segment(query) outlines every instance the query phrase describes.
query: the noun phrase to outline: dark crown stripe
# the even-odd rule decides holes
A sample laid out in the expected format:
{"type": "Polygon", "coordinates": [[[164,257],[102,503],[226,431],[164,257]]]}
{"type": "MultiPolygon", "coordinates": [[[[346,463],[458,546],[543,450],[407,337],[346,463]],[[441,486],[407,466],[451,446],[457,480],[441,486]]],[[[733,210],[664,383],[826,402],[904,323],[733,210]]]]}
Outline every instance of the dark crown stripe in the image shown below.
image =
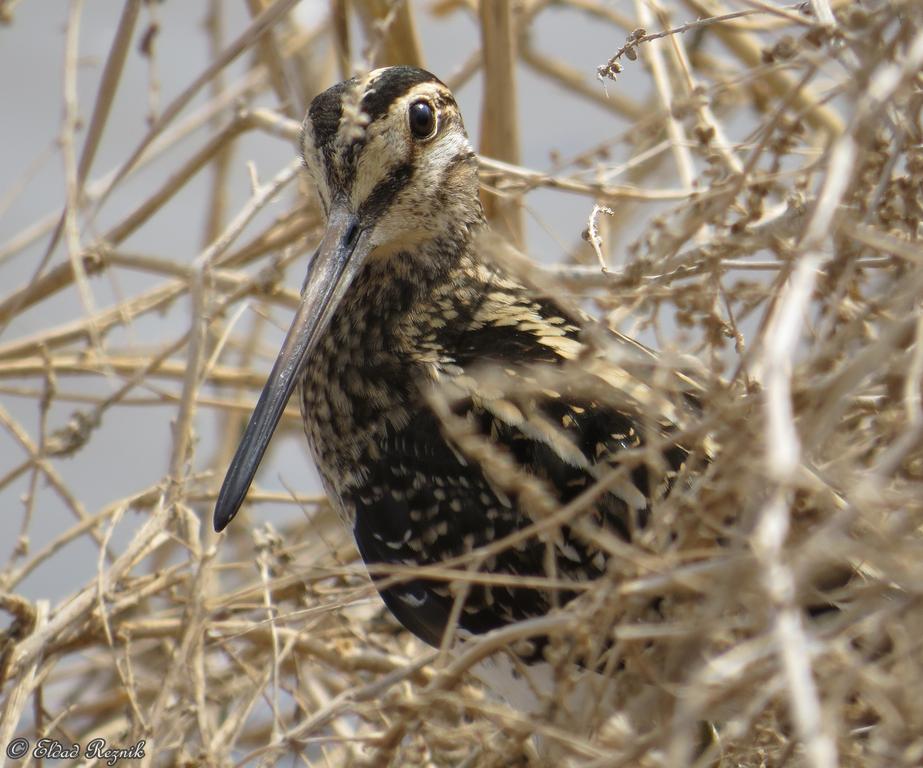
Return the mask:
{"type": "Polygon", "coordinates": [[[368,116],[370,122],[374,122],[386,114],[393,103],[416,86],[423,83],[432,82],[442,84],[440,80],[427,71],[412,67],[401,66],[388,69],[370,85],[362,101],[362,109],[368,116]]]}
{"type": "Polygon", "coordinates": [[[324,161],[328,178],[333,177],[333,158],[335,146],[334,140],[337,135],[343,110],[343,97],[346,91],[355,86],[356,80],[352,79],[340,83],[328,89],[314,98],[308,110],[308,116],[313,128],[314,145],[321,151],[324,161]]]}
{"type": "Polygon", "coordinates": [[[343,95],[345,91],[355,85],[356,79],[352,79],[337,84],[316,96],[311,103],[308,114],[313,127],[315,146],[324,147],[332,142],[337,133],[343,109],[343,95]]]}

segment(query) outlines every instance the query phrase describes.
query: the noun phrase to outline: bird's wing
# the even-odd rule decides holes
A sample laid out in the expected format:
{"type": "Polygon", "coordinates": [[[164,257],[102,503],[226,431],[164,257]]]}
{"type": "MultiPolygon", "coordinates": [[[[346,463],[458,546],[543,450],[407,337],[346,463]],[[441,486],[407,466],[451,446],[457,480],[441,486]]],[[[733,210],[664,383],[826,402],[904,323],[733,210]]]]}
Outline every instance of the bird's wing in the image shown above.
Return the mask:
{"type": "MultiPolygon", "coordinates": [[[[464,589],[458,627],[476,635],[509,623],[545,614],[555,604],[564,604],[578,592],[578,584],[599,577],[606,569],[605,553],[566,523],[538,529],[541,522],[591,488],[611,457],[638,444],[639,435],[625,415],[589,401],[569,402],[549,397],[534,402],[535,412],[518,420],[509,412],[514,406],[471,396],[447,404],[447,413],[437,407],[422,409],[402,428],[389,428],[375,460],[367,462],[362,484],[349,492],[345,501],[355,509],[354,532],[361,554],[376,574],[375,564],[426,568],[419,576],[377,574],[377,584],[387,605],[402,624],[427,643],[438,644],[448,623],[459,584],[464,589]]],[[[651,491],[647,466],[638,462],[576,516],[624,542],[646,523],[651,491]]]]}
{"type": "Polygon", "coordinates": [[[386,603],[402,624],[430,644],[440,642],[455,600],[452,581],[464,584],[459,628],[478,634],[515,621],[539,615],[575,596],[577,584],[599,577],[606,569],[606,554],[570,523],[578,518],[625,542],[647,521],[652,498],[663,492],[686,453],[669,440],[670,419],[650,406],[653,391],[614,366],[602,367],[580,339],[580,322],[551,300],[529,293],[518,283],[492,275],[478,287],[477,301],[454,305],[456,317],[413,345],[422,360],[439,360],[429,365],[430,379],[421,383],[421,404],[407,423],[388,426],[374,448],[377,455],[362,457],[363,479],[344,500],[355,509],[355,536],[366,563],[437,568],[453,558],[452,573],[379,578],[378,584],[386,603]],[[543,527],[543,523],[602,479],[607,488],[574,512],[573,520],[543,527]],[[658,467],[642,454],[652,437],[664,444],[658,467]],[[529,585],[515,586],[518,576],[530,579],[529,585]],[[517,539],[502,548],[496,543],[508,537],[517,539]]]}
{"type": "Polygon", "coordinates": [[[514,621],[547,612],[549,604],[543,592],[479,584],[477,572],[533,575],[542,572],[543,549],[533,538],[487,558],[465,557],[479,548],[511,534],[524,525],[514,501],[496,494],[478,464],[462,459],[442,433],[442,427],[432,410],[424,409],[399,430],[390,427],[378,447],[378,459],[368,462],[364,482],[343,499],[355,509],[354,533],[362,558],[369,564],[385,602],[401,623],[420,638],[431,644],[439,644],[454,604],[452,581],[468,581],[467,592],[459,622],[461,628],[477,635],[514,621]],[[393,576],[376,572],[375,564],[426,568],[421,577],[393,576]]]}

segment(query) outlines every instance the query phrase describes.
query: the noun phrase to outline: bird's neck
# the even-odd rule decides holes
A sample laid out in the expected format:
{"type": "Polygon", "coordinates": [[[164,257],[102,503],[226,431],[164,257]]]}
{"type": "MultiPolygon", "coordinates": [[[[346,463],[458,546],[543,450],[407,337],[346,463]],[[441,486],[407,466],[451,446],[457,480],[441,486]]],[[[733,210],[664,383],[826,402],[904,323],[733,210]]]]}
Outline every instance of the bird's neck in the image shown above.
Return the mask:
{"type": "Polygon", "coordinates": [[[411,250],[394,252],[385,258],[372,258],[357,279],[344,300],[341,316],[355,319],[362,318],[387,333],[428,309],[431,305],[434,296],[453,292],[460,281],[469,282],[476,274],[474,267],[479,261],[474,245],[484,225],[480,221],[457,232],[451,232],[417,245],[411,250]]]}

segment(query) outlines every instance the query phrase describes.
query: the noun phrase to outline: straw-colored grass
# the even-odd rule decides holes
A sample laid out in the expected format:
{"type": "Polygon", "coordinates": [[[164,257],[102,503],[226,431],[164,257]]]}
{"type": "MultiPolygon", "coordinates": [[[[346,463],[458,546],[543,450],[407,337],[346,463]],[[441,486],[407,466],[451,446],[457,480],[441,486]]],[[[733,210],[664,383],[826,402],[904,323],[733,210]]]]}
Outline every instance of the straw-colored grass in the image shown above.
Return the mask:
{"type": "MultiPolygon", "coordinates": [[[[190,28],[209,10],[201,35],[210,62],[172,95],[148,81],[152,118],[112,168],[96,160],[121,102],[133,56],[157,63],[157,5],[125,0],[106,58],[94,64],[92,91],[77,89],[83,2],[70,0],[64,35],[58,183],[49,216],[17,225],[0,245],[0,271],[27,262],[30,280],[6,280],[0,299],[0,486],[9,556],[0,571],[0,607],[7,615],[0,650],[0,745],[45,737],[84,746],[97,736],[121,748],[145,741],[145,764],[293,764],[343,766],[914,766],[923,765],[923,449],[923,126],[923,6],[917,0],[774,2],[731,0],[456,2],[331,1],[309,22],[291,13],[296,0],[247,0],[248,20],[237,25],[219,0],[190,11],[190,28]],[[611,361],[646,379],[676,408],[683,438],[694,450],[686,478],[632,545],[603,540],[613,555],[611,573],[570,606],[539,622],[561,664],[562,692],[576,673],[567,653],[609,647],[608,675],[621,711],[605,723],[574,723],[555,710],[530,718],[485,693],[467,671],[475,661],[537,630],[513,626],[454,656],[423,647],[388,616],[327,500],[261,475],[249,498],[257,506],[219,537],[210,530],[215,494],[243,423],[268,372],[278,332],[295,303],[302,266],[323,225],[292,148],[301,114],[312,96],[357,67],[426,62],[425,41],[434,19],[472,30],[471,56],[440,76],[454,89],[474,79],[483,85],[481,139],[485,208],[520,253],[496,246],[533,283],[593,310],[601,321],[587,336],[611,361]],[[108,481],[99,430],[116,421],[127,450],[146,438],[138,425],[153,405],[170,420],[168,459],[130,494],[96,507],[67,468],[80,458],[98,486],[108,481]],[[600,146],[558,144],[551,164],[524,167],[521,144],[545,126],[519,120],[524,80],[538,77],[549,114],[563,89],[592,108],[578,119],[612,121],[600,146]],[[525,263],[532,191],[581,200],[585,223],[564,234],[557,263],[525,263]],[[203,175],[210,181],[197,211],[203,246],[190,260],[163,250],[165,210],[203,175]],[[605,27],[613,43],[599,54],[599,73],[580,68],[563,55],[581,41],[549,42],[564,14],[605,27]],[[255,137],[291,160],[253,170],[250,196],[241,204],[231,180],[255,137]],[[607,327],[657,346],[662,356],[645,364],[624,360],[607,327]],[[697,387],[695,408],[670,383],[680,369],[697,387]]],[[[510,486],[531,483],[468,434],[436,395],[448,429],[510,486]]],[[[561,509],[534,487],[544,535],[566,521],[581,535],[597,535],[580,518],[592,495],[561,509]]],[[[465,589],[487,552],[436,571],[465,589]]],[[[29,4],[0,4],[9,37],[29,4]]],[[[18,198],[20,179],[3,179],[0,213],[18,198]]],[[[301,418],[291,406],[281,433],[299,434],[301,418]]],[[[592,386],[571,370],[567,386],[592,386]]]]}

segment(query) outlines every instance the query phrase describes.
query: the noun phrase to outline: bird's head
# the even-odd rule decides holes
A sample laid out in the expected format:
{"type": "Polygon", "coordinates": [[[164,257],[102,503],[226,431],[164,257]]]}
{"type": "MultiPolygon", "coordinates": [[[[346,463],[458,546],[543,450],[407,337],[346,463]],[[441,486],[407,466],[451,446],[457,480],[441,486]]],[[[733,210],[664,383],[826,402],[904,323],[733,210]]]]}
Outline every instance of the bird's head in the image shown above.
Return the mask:
{"type": "Polygon", "coordinates": [[[215,509],[214,527],[221,531],[234,516],[244,498],[304,364],[330,326],[331,319],[364,266],[374,260],[398,260],[420,278],[444,268],[440,261],[457,243],[469,241],[469,231],[484,220],[478,197],[477,159],[468,140],[457,105],[449,89],[432,74],[413,67],[389,67],[340,83],[315,97],[304,120],[300,149],[327,218],[325,233],[308,270],[300,306],[224,480],[215,509]]]}
{"type": "Polygon", "coordinates": [[[477,163],[452,92],[432,74],[417,68],[402,66],[376,70],[365,76],[340,83],[314,98],[303,123],[301,147],[304,160],[330,224],[346,219],[356,228],[357,248],[362,245],[371,258],[385,258],[397,252],[417,253],[422,245],[459,227],[479,222],[482,216],[478,195],[477,163]]]}

